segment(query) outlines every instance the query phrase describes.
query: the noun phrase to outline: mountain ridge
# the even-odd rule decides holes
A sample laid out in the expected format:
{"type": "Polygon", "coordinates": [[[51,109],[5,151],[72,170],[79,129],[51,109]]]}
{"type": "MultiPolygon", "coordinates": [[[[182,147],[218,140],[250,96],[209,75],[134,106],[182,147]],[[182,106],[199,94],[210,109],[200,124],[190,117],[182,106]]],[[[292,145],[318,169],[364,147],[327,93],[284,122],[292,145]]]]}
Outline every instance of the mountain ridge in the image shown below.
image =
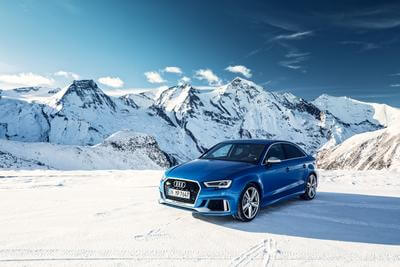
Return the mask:
{"type": "Polygon", "coordinates": [[[400,123],[397,125],[393,125],[387,128],[381,129],[376,131],[363,133],[351,137],[340,144],[329,149],[322,150],[318,155],[318,164],[321,168],[328,169],[354,169],[358,170],[375,169],[389,169],[400,170],[400,123]]]}
{"type": "Polygon", "coordinates": [[[84,80],[74,81],[71,85],[48,97],[28,104],[37,109],[36,113],[30,112],[24,117],[8,112],[11,101],[18,104],[22,110],[29,110],[26,106],[29,99],[14,97],[10,100],[6,95],[0,99],[0,128],[0,138],[19,141],[38,142],[46,142],[64,145],[93,145],[101,143],[112,134],[121,130],[135,130],[155,137],[161,149],[178,162],[182,162],[196,157],[217,142],[229,139],[254,138],[271,139],[284,139],[297,143],[310,153],[314,154],[321,149],[328,149],[359,133],[374,131],[389,126],[400,111],[394,107],[323,95],[313,101],[308,101],[289,93],[278,93],[269,91],[251,81],[237,77],[227,84],[208,90],[198,89],[189,84],[185,84],[174,86],[154,92],[144,92],[136,94],[129,94],[117,97],[108,95],[92,80],[84,80]],[[25,138],[21,129],[27,126],[37,130],[29,134],[31,138],[25,138]],[[340,111],[340,105],[346,107],[346,113],[340,111]],[[355,109],[352,105],[353,101],[358,102],[355,109]],[[353,113],[354,120],[350,119],[353,113]]]}

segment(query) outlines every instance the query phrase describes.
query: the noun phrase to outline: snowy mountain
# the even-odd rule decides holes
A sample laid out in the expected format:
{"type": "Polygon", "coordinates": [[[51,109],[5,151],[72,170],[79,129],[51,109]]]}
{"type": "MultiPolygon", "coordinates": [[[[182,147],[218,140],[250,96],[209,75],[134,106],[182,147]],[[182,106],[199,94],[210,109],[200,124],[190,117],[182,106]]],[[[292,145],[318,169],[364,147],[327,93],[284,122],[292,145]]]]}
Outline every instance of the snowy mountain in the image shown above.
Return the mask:
{"type": "Polygon", "coordinates": [[[0,96],[0,138],[12,140],[31,142],[41,142],[48,141],[48,135],[50,128],[48,116],[44,111],[45,105],[34,103],[22,100],[0,96]]]}
{"type": "Polygon", "coordinates": [[[335,147],[321,151],[318,156],[318,164],[321,168],[328,169],[355,169],[359,170],[376,169],[391,169],[400,170],[400,123],[387,128],[371,132],[356,135],[346,140],[341,144],[335,147]]]}
{"type": "Polygon", "coordinates": [[[214,89],[197,89],[188,84],[181,85],[155,91],[124,95],[118,97],[106,95],[92,80],[74,81],[70,86],[63,89],[50,89],[36,88],[21,90],[9,90],[1,92],[0,105],[0,138],[17,141],[32,142],[48,142],[55,145],[90,146],[103,143],[106,138],[121,130],[130,130],[143,133],[155,138],[161,150],[167,153],[172,161],[182,162],[196,157],[217,142],[228,139],[253,138],[285,139],[295,142],[314,155],[321,148],[328,149],[357,134],[389,127],[400,113],[398,109],[384,105],[365,103],[346,98],[341,98],[322,95],[312,103],[288,93],[274,93],[242,78],[236,78],[229,83],[214,89]]]}
{"type": "Polygon", "coordinates": [[[62,90],[60,88],[56,88],[36,87],[20,87],[22,88],[17,88],[10,90],[0,90],[0,96],[16,99],[22,99],[29,102],[35,101],[39,101],[40,103],[40,100],[47,99],[51,96],[57,93],[62,90]]]}
{"type": "Polygon", "coordinates": [[[37,143],[0,140],[0,168],[45,169],[74,170],[107,169],[154,169],[167,168],[176,164],[175,160],[166,153],[160,149],[154,137],[144,134],[131,131],[120,131],[107,138],[100,144],[93,146],[61,145],[46,143],[37,143]]]}
{"type": "Polygon", "coordinates": [[[49,137],[49,142],[55,143],[68,144],[93,145],[102,141],[107,135],[103,134],[104,130],[102,129],[104,122],[111,121],[115,117],[116,109],[116,105],[113,100],[97,87],[97,84],[91,80],[83,80],[81,81],[74,81],[72,85],[67,88],[63,93],[61,98],[57,100],[55,108],[49,112],[51,117],[49,137]]]}
{"type": "MultiPolygon", "coordinates": [[[[244,138],[263,138],[284,139],[292,141],[300,145],[311,153],[315,153],[322,146],[331,147],[356,134],[379,129],[389,124],[383,125],[378,121],[355,122],[343,121],[334,114],[320,108],[314,104],[287,93],[282,94],[266,91],[252,82],[240,78],[236,78],[226,85],[214,90],[198,90],[188,85],[176,86],[165,90],[155,97],[155,103],[150,108],[155,110],[157,115],[163,118],[168,124],[183,128],[196,144],[197,149],[201,151],[215,144],[217,140],[244,138]]],[[[399,111],[394,109],[389,112],[399,111]]]]}
{"type": "Polygon", "coordinates": [[[311,102],[316,106],[323,111],[331,114],[343,122],[350,124],[381,125],[386,127],[394,123],[399,120],[400,110],[385,104],[369,103],[359,101],[346,97],[334,97],[324,94],[311,102]]]}

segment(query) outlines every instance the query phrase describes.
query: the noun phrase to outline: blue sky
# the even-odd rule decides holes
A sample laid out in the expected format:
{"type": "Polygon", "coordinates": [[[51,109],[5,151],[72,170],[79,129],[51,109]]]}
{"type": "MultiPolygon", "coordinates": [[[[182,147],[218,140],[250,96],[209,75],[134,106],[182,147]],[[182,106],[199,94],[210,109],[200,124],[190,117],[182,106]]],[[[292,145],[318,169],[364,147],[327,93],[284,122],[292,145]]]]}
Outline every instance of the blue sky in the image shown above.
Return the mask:
{"type": "Polygon", "coordinates": [[[307,99],[312,99],[323,93],[339,96],[346,95],[363,101],[380,102],[400,107],[400,4],[395,1],[151,1],[40,0],[11,0],[0,2],[0,33],[2,37],[0,44],[0,89],[29,85],[65,86],[75,78],[90,78],[96,80],[102,88],[109,90],[120,90],[126,88],[154,88],[173,85],[190,79],[192,85],[202,86],[223,84],[237,76],[246,77],[270,90],[291,92],[307,99]]]}

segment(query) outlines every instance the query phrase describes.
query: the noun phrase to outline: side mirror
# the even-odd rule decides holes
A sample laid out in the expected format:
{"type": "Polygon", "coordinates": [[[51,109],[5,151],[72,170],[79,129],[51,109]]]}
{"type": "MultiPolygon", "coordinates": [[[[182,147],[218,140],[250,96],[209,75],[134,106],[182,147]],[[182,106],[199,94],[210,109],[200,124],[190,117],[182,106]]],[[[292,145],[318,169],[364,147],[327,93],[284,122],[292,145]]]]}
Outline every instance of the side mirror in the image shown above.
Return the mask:
{"type": "Polygon", "coordinates": [[[269,158],[268,158],[266,162],[268,164],[276,164],[281,163],[281,160],[277,158],[273,157],[269,158]]]}

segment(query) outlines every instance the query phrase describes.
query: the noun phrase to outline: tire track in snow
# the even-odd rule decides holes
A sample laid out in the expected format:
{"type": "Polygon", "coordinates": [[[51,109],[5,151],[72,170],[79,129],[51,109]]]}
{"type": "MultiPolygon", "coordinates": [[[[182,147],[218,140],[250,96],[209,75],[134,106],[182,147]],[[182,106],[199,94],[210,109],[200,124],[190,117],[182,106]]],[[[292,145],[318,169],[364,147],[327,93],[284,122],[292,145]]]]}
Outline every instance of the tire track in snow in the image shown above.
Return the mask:
{"type": "Polygon", "coordinates": [[[171,221],[158,227],[150,229],[147,233],[134,235],[134,239],[140,241],[146,241],[150,239],[156,238],[156,239],[164,236],[168,236],[168,234],[163,232],[163,229],[172,224],[182,219],[182,217],[178,217],[173,221],[171,221]]]}
{"type": "Polygon", "coordinates": [[[280,252],[277,248],[277,242],[270,238],[265,240],[264,241],[263,260],[263,266],[267,267],[272,266],[276,256],[276,254],[280,253],[280,252]]]}
{"type": "Polygon", "coordinates": [[[272,266],[274,260],[277,253],[279,253],[276,242],[270,238],[268,238],[257,244],[251,247],[247,250],[242,253],[231,261],[230,266],[234,266],[237,267],[241,266],[245,266],[253,260],[261,256],[262,261],[262,265],[266,267],[272,266]]]}

